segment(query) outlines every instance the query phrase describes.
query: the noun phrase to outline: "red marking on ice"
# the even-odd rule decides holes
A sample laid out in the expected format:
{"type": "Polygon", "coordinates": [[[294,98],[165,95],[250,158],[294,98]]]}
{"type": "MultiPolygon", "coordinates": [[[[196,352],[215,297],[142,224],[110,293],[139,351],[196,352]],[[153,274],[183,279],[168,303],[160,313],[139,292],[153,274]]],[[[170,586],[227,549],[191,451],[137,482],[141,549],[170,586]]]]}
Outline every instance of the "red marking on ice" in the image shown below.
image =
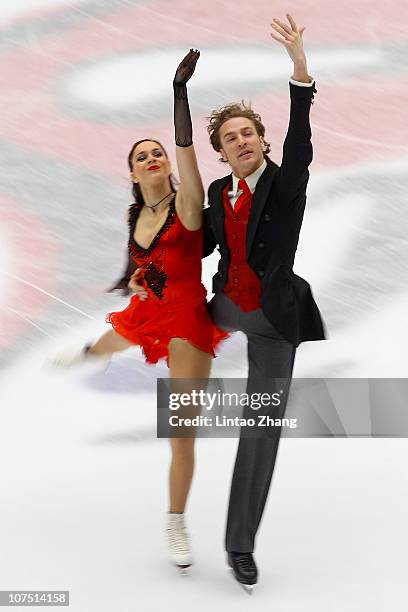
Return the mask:
{"type": "MultiPolygon", "coordinates": [[[[6,261],[8,268],[4,271],[37,285],[47,291],[52,291],[55,275],[54,268],[55,256],[57,251],[56,244],[47,227],[35,216],[24,208],[20,203],[1,195],[0,200],[0,234],[3,244],[7,245],[6,261]]],[[[2,312],[2,332],[0,336],[0,348],[4,348],[13,341],[14,337],[25,330],[29,324],[7,309],[7,305],[30,319],[34,319],[49,304],[49,298],[43,294],[24,284],[10,277],[2,275],[1,284],[5,287],[0,304],[2,312]]]]}
{"type": "MultiPolygon", "coordinates": [[[[264,44],[269,40],[270,20],[275,14],[283,16],[286,6],[283,1],[274,5],[273,14],[269,2],[258,0],[255,11],[253,2],[231,7],[230,3],[209,2],[193,9],[188,0],[174,0],[170,11],[168,3],[157,1],[148,5],[108,11],[78,25],[69,32],[43,38],[40,44],[3,54],[0,60],[2,107],[1,136],[41,154],[118,177],[128,177],[125,159],[130,145],[136,139],[151,134],[171,146],[173,138],[171,125],[157,122],[135,128],[131,125],[109,125],[75,118],[63,112],[63,102],[58,96],[65,68],[83,62],[95,61],[124,52],[168,46],[189,46],[193,38],[197,46],[234,44],[238,42],[264,44]]],[[[315,167],[331,168],[346,164],[388,159],[398,155],[408,139],[407,128],[403,128],[398,112],[408,104],[408,80],[406,75],[381,73],[367,76],[339,77],[337,81],[320,83],[316,73],[318,92],[311,119],[316,125],[313,135],[315,150],[315,167]],[[378,146],[357,139],[378,141],[378,146]]],[[[395,11],[390,6],[373,9],[367,0],[363,0],[355,7],[346,11],[336,2],[322,3],[318,10],[310,0],[292,11],[298,22],[307,24],[305,40],[309,46],[325,43],[337,47],[343,43],[373,41],[373,32],[384,41],[390,36],[396,41],[402,28],[402,16],[408,9],[400,2],[394,4],[395,11]],[[375,31],[375,23],[381,23],[381,31],[375,31]],[[399,20],[394,18],[398,7],[399,20]]],[[[253,101],[254,107],[261,112],[271,138],[273,158],[280,160],[282,140],[286,131],[289,102],[286,81],[282,86],[282,92],[259,95],[253,101]]],[[[203,118],[194,116],[195,138],[205,176],[218,173],[217,155],[209,149],[203,118]]],[[[288,78],[293,70],[288,57],[288,78]]],[[[171,98],[171,88],[169,83],[169,102],[171,98]]],[[[279,44],[271,40],[271,46],[279,44]]]]}
{"type": "Polygon", "coordinates": [[[347,43],[359,45],[368,43],[405,41],[408,16],[408,4],[400,0],[390,0],[386,3],[374,5],[372,0],[361,0],[353,5],[331,0],[324,1],[304,0],[294,3],[289,8],[287,0],[278,0],[272,3],[268,0],[259,0],[235,3],[216,0],[192,4],[190,0],[173,0],[170,10],[168,0],[161,0],[151,4],[147,9],[152,11],[151,30],[147,33],[152,38],[161,33],[161,27],[166,27],[166,35],[170,37],[175,34],[179,43],[186,39],[187,45],[197,45],[210,42],[219,44],[223,41],[227,44],[238,39],[247,42],[265,44],[269,41],[278,45],[269,36],[271,20],[276,17],[286,22],[286,15],[288,9],[298,26],[303,25],[307,28],[303,36],[307,48],[320,44],[340,45],[347,43]]]}

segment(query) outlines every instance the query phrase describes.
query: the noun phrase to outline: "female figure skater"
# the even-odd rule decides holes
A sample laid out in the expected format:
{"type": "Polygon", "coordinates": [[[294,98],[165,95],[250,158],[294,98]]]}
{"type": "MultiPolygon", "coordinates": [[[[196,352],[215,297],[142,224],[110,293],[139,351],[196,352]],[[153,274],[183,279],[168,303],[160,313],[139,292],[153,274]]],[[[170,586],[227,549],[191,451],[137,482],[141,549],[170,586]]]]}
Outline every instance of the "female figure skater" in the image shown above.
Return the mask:
{"type": "MultiPolygon", "coordinates": [[[[56,365],[67,365],[112,354],[136,344],[140,345],[148,363],[155,363],[163,357],[167,360],[171,378],[194,379],[208,379],[215,347],[227,334],[215,326],[207,312],[206,291],[201,281],[203,187],[192,142],[192,126],[188,102],[186,84],[194,72],[199,53],[191,49],[177,69],[173,83],[176,154],[180,183],[177,193],[171,181],[171,166],[164,149],[158,141],[150,139],[140,140],[133,145],[128,157],[135,201],[129,209],[129,251],[137,269],[132,275],[129,286],[133,290],[142,285],[144,290],[131,298],[130,304],[123,311],[110,313],[107,317],[113,328],[92,345],[85,347],[80,353],[70,357],[61,356],[55,360],[56,365]]],[[[184,512],[194,470],[194,438],[170,438],[172,456],[170,471],[170,504],[166,528],[171,558],[179,567],[187,567],[193,563],[184,518],[184,512]]]]}

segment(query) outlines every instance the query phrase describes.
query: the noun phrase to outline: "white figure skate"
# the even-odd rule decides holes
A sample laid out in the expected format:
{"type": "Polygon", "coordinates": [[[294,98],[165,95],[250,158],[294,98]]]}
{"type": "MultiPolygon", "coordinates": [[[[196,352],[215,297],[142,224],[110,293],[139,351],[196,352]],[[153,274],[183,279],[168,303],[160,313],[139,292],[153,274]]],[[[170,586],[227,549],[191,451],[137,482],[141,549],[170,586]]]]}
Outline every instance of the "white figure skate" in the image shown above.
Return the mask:
{"type": "Polygon", "coordinates": [[[184,513],[168,513],[167,518],[166,533],[171,562],[175,564],[179,568],[181,575],[188,575],[189,569],[193,562],[191,553],[189,536],[185,524],[184,513]]]}

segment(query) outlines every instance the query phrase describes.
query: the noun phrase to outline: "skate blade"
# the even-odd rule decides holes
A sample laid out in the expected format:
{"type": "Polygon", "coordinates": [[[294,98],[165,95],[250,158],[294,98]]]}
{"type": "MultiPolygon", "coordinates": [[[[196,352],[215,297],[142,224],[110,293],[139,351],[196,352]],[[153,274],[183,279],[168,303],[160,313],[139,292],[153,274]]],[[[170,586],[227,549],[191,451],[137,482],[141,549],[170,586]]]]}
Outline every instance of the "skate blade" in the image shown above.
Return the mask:
{"type": "Polygon", "coordinates": [[[189,576],[190,574],[190,565],[186,566],[180,566],[176,565],[176,567],[178,570],[180,576],[189,576]]]}
{"type": "Polygon", "coordinates": [[[255,586],[256,585],[247,585],[240,583],[239,583],[244,590],[247,594],[251,595],[253,594],[253,590],[255,586]]]}
{"type": "Polygon", "coordinates": [[[230,571],[232,576],[234,580],[239,586],[243,588],[243,589],[248,595],[252,595],[253,594],[253,590],[256,585],[257,584],[250,585],[244,584],[240,582],[236,579],[234,574],[233,572],[233,568],[229,566],[227,567],[228,571],[230,571]]]}
{"type": "Polygon", "coordinates": [[[78,370],[84,367],[90,369],[103,368],[106,374],[111,366],[111,361],[110,357],[101,356],[82,358],[70,360],[58,354],[47,357],[43,362],[41,367],[46,370],[52,370],[56,372],[62,372],[70,370],[78,370]]]}

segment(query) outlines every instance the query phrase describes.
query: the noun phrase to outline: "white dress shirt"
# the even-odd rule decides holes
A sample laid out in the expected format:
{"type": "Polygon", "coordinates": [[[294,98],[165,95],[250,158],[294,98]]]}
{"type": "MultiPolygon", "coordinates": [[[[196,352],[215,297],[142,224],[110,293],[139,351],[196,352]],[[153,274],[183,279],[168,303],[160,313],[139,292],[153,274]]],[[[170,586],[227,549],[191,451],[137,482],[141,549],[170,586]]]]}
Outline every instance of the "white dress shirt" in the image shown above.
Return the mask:
{"type": "MultiPolygon", "coordinates": [[[[259,179],[266,167],[268,162],[264,159],[261,165],[251,174],[245,178],[248,187],[252,194],[254,193],[257,183],[259,179]]],[[[239,197],[242,194],[242,190],[238,189],[238,184],[239,178],[232,174],[232,189],[228,193],[228,195],[232,208],[234,208],[235,204],[239,197]]],[[[300,82],[295,80],[291,78],[290,81],[294,85],[306,87],[310,87],[314,86],[314,78],[309,76],[310,82],[308,83],[300,82]]]]}
{"type": "Polygon", "coordinates": [[[309,77],[309,83],[300,82],[295,80],[292,78],[290,78],[290,81],[292,84],[304,87],[310,87],[314,85],[314,78],[310,76],[309,77]]]}
{"type": "MultiPolygon", "coordinates": [[[[261,165],[251,174],[245,178],[248,187],[252,194],[254,193],[257,183],[259,179],[266,167],[268,162],[264,159],[261,165]]],[[[232,208],[234,208],[235,204],[242,192],[238,187],[239,178],[232,174],[232,189],[228,193],[228,195],[232,208]]]]}

